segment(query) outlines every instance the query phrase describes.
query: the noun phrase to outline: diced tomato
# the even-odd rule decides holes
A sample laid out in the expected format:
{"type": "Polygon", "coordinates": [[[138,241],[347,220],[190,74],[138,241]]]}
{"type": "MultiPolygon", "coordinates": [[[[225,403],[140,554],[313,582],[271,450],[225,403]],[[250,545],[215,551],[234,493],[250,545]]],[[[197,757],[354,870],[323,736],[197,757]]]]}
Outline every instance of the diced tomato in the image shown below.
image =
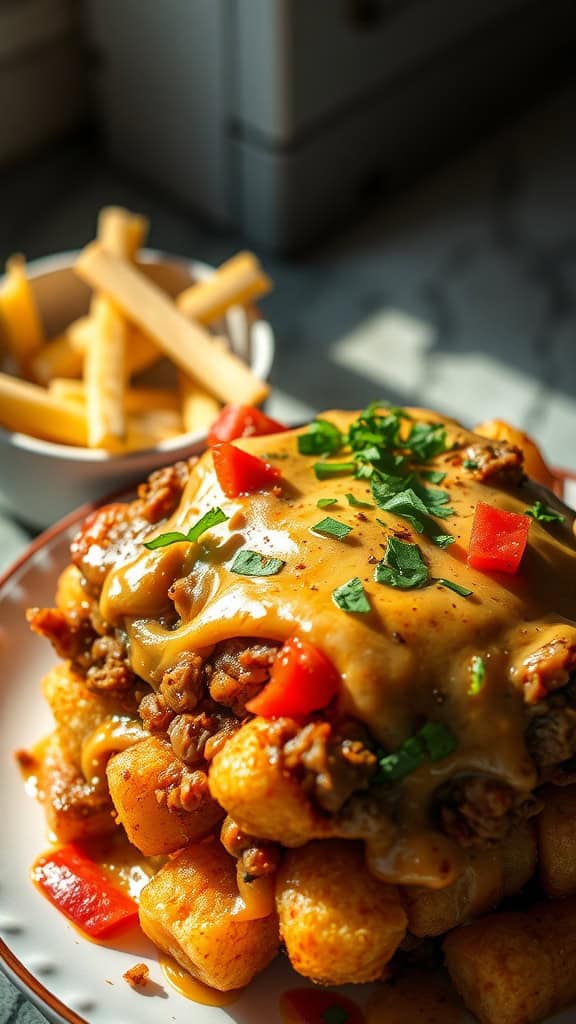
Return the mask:
{"type": "Polygon", "coordinates": [[[272,666],[270,680],[259,694],[246,704],[247,711],[269,718],[285,716],[298,718],[325,707],[340,689],[340,677],[333,664],[322,651],[307,641],[293,636],[283,646],[272,666]]]}
{"type": "Polygon", "coordinates": [[[243,494],[247,494],[270,489],[280,481],[281,477],[279,470],[263,460],[228,443],[224,443],[213,446],[212,453],[215,471],[222,490],[227,497],[236,497],[243,494]]]}
{"type": "Polygon", "coordinates": [[[94,938],[102,938],[121,927],[138,921],[138,906],[130,897],[114,886],[99,866],[85,855],[81,848],[74,844],[68,844],[38,858],[32,868],[32,878],[44,894],[67,918],[88,935],[94,938]]]}
{"type": "Polygon", "coordinates": [[[207,442],[209,446],[225,442],[229,442],[240,437],[259,436],[286,431],[287,427],[281,423],[269,417],[256,407],[241,405],[229,404],[223,408],[220,414],[212,425],[208,434],[207,442]]]}
{"type": "Polygon", "coordinates": [[[479,502],[476,509],[471,534],[468,556],[468,565],[485,572],[500,572],[512,574],[517,571],[527,544],[528,533],[531,521],[530,517],[501,509],[484,502],[479,502]]]}

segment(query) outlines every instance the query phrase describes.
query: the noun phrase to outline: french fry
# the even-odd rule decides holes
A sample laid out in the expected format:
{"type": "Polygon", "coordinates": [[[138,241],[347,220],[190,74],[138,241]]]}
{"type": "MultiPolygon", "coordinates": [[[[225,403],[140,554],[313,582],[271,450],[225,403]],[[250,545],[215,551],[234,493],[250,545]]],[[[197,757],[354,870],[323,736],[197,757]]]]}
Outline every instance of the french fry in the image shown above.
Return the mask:
{"type": "Polygon", "coordinates": [[[145,242],[149,226],[148,219],[141,215],[133,214],[124,208],[116,206],[109,206],[101,208],[98,219],[97,236],[102,245],[110,251],[129,260],[135,260],[138,252],[145,242]]]}
{"type": "Polygon", "coordinates": [[[179,376],[181,400],[182,418],[185,431],[192,432],[204,430],[214,421],[220,410],[220,405],[216,399],[198,386],[187,374],[181,372],[179,376]]]}
{"type": "MultiPolygon", "coordinates": [[[[132,323],[126,321],[125,366],[125,374],[127,379],[148,369],[162,358],[162,354],[155,343],[151,339],[132,323]]],[[[66,335],[75,347],[84,354],[94,335],[94,318],[88,315],[75,320],[66,331],[66,335]]],[[[67,374],[55,371],[52,376],[67,376],[67,374]]]]}
{"type": "Polygon", "coordinates": [[[69,329],[61,335],[45,344],[32,358],[30,364],[31,375],[36,382],[47,386],[53,377],[79,378],[82,374],[84,356],[83,349],[74,344],[69,329]]]}
{"type": "Polygon", "coordinates": [[[24,433],[61,443],[85,446],[87,439],[86,419],[83,411],[75,404],[66,404],[52,395],[45,389],[35,384],[20,380],[7,374],[0,373],[0,424],[8,430],[24,433]]]}
{"type": "MultiPolygon", "coordinates": [[[[127,413],[143,413],[161,410],[172,410],[179,413],[180,407],[180,400],[177,392],[168,388],[136,387],[128,389],[125,393],[125,409],[127,413]]],[[[68,402],[75,402],[84,407],[86,400],[86,389],[83,381],[56,377],[49,382],[48,389],[51,394],[68,402]]]]}
{"type": "Polygon", "coordinates": [[[156,409],[133,414],[128,417],[128,430],[124,445],[127,450],[135,450],[154,447],[160,441],[174,437],[182,433],[182,421],[180,415],[176,410],[168,409],[156,409]]]}
{"type": "Polygon", "coordinates": [[[220,266],[215,273],[205,280],[197,282],[179,294],[177,298],[178,308],[187,316],[204,324],[209,324],[221,317],[231,305],[244,304],[268,293],[272,287],[272,283],[262,270],[259,262],[252,252],[240,252],[220,266]]]}
{"type": "Polygon", "coordinates": [[[247,404],[260,404],[270,392],[268,386],[256,378],[244,363],[231,352],[220,350],[213,345],[211,337],[202,327],[188,320],[165,294],[137,269],[104,249],[97,243],[92,243],[84,249],[76,263],[75,268],[80,277],[115,301],[121,310],[155,341],[165,354],[181,369],[209,392],[225,403],[231,401],[247,404]]]}
{"type": "Polygon", "coordinates": [[[124,383],[125,379],[124,362],[126,332],[124,319],[113,303],[106,297],[96,296],[92,302],[92,313],[95,323],[94,337],[85,354],[84,372],[86,388],[86,409],[89,447],[115,448],[123,440],[126,430],[124,407],[124,383]]]}
{"type": "Polygon", "coordinates": [[[16,255],[7,261],[5,279],[0,288],[0,313],[9,351],[20,373],[27,375],[31,358],[40,349],[44,342],[44,332],[30,283],[26,277],[24,256],[16,255]]]}

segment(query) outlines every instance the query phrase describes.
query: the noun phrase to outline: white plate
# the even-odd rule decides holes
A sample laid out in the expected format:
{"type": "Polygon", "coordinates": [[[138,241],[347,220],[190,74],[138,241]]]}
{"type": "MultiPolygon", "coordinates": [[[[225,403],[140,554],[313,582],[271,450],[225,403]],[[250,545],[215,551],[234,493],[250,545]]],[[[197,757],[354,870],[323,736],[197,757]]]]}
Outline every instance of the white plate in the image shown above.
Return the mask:
{"type": "MultiPolygon", "coordinates": [[[[13,751],[30,745],[51,729],[51,717],[40,692],[39,681],[55,662],[49,644],[30,633],[25,617],[27,606],[52,604],[57,575],[69,561],[69,542],[77,524],[86,513],[86,509],[73,514],[39,538],[0,583],[0,814],[5,830],[0,861],[0,956],[7,974],[55,1024],[158,1024],[159,1020],[173,1024],[223,1024],[279,1024],[278,1000],[285,989],[305,987],[304,980],[292,972],[284,959],[279,957],[230,1007],[216,1008],[192,1003],[169,986],[159,967],[157,950],[143,938],[139,947],[126,951],[84,941],[60,913],[37,892],[29,878],[30,865],[47,844],[43,810],[26,794],[13,751]],[[149,965],[152,995],[132,990],[122,978],[123,972],[140,960],[149,965]]],[[[358,1003],[364,1003],[370,986],[359,986],[340,990],[358,1003]]],[[[574,1024],[574,1009],[553,1017],[553,1024],[574,1024]]],[[[569,484],[566,497],[576,505],[576,484],[569,484]]]]}

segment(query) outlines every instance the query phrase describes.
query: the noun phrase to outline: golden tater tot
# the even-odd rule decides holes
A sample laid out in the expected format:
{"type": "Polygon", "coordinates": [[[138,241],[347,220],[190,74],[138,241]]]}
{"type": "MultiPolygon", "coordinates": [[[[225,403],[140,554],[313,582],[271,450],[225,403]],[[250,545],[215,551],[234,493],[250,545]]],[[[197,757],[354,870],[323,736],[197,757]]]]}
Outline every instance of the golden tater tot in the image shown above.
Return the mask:
{"type": "Polygon", "coordinates": [[[330,823],[319,815],[305,795],[297,781],[284,770],[280,756],[272,757],[271,727],[278,737],[286,720],[278,720],[273,726],[262,718],[254,718],[231,737],[212,762],[209,775],[211,794],[244,831],[258,837],[277,841],[288,847],[299,846],[314,838],[330,835],[330,823]]]}
{"type": "Polygon", "coordinates": [[[576,974],[574,967],[576,952],[576,898],[533,906],[525,913],[505,913],[490,915],[452,932],[444,942],[446,961],[452,980],[470,1010],[482,1024],[534,1024],[576,999],[576,974]]]}
{"type": "Polygon", "coordinates": [[[443,973],[412,969],[403,973],[399,979],[380,985],[370,998],[366,1013],[366,1024],[462,1024],[464,1008],[460,999],[450,984],[448,977],[443,973]]]}
{"type": "Polygon", "coordinates": [[[543,794],[544,807],[536,821],[538,837],[539,865],[540,880],[543,888],[548,895],[554,898],[576,894],[576,786],[562,787],[549,786],[543,794]]]}
{"type": "Polygon", "coordinates": [[[118,817],[130,841],[146,856],[170,853],[209,833],[224,814],[207,792],[199,796],[197,805],[188,811],[169,804],[169,793],[172,781],[177,785],[179,772],[183,767],[176,757],[169,742],[152,736],[109,758],[106,771],[110,792],[118,817]]]}
{"type": "Polygon", "coordinates": [[[437,936],[474,918],[494,907],[506,896],[519,891],[527,882],[534,872],[536,861],[536,844],[532,823],[526,823],[516,828],[505,841],[492,848],[468,853],[465,867],[461,875],[449,886],[440,890],[418,887],[406,887],[401,891],[407,911],[410,931],[418,937],[437,936]]]}
{"type": "Polygon", "coordinates": [[[136,715],[136,708],[133,698],[129,695],[96,693],[89,690],[82,679],[66,663],[59,663],[42,679],[42,692],[50,707],[56,723],[60,740],[68,759],[80,769],[83,741],[106,719],[114,715],[136,715]]]}
{"type": "Polygon", "coordinates": [[[333,985],[371,981],[383,976],[387,964],[405,935],[407,921],[397,888],[374,878],[366,868],[362,844],[342,839],[310,843],[302,848],[288,851],[278,873],[276,892],[276,902],[280,920],[280,929],[291,963],[298,972],[320,983],[333,985]]]}
{"type": "Polygon", "coordinates": [[[139,912],[142,928],[151,940],[165,952],[172,956],[195,977],[206,984],[223,991],[245,986],[276,956],[279,946],[278,920],[275,913],[265,918],[249,921],[236,919],[234,913],[239,903],[236,881],[236,863],[216,840],[186,848],[166,864],[141,892],[139,912]]]}
{"type": "Polygon", "coordinates": [[[61,842],[82,841],[110,833],[116,828],[113,816],[113,807],[108,794],[97,789],[87,782],[77,766],[70,758],[57,733],[53,733],[47,742],[38,774],[38,786],[41,793],[49,831],[61,842]]]}

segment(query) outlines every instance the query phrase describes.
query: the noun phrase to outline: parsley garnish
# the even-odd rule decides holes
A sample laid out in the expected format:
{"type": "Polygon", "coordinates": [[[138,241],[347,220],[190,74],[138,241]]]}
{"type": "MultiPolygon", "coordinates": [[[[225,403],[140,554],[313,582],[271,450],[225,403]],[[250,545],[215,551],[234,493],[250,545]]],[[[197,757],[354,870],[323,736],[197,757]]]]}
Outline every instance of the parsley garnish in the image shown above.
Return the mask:
{"type": "Polygon", "coordinates": [[[540,500],[538,500],[530,507],[525,510],[525,514],[540,522],[552,523],[553,522],[564,522],[565,517],[557,513],[549,506],[540,500]]]}
{"type": "Polygon", "coordinates": [[[320,498],[317,502],[317,507],[321,508],[325,508],[338,503],[338,499],[333,497],[328,497],[326,498],[320,498]]]}
{"type": "Polygon", "coordinates": [[[361,508],[373,508],[374,506],[370,503],[358,499],[351,493],[346,493],[345,496],[347,500],[349,505],[354,507],[361,508]]]}
{"type": "Polygon", "coordinates": [[[343,539],[352,531],[352,527],[333,518],[328,516],[312,527],[311,528],[313,531],[339,540],[343,539]]]}
{"type": "Polygon", "coordinates": [[[418,422],[413,425],[405,445],[416,459],[422,462],[426,462],[447,450],[446,437],[446,429],[442,423],[429,424],[418,422]]]}
{"type": "Polygon", "coordinates": [[[446,472],[431,470],[433,471],[425,470],[420,470],[420,476],[427,481],[433,484],[441,484],[447,476],[446,472]]]}
{"type": "Polygon", "coordinates": [[[340,1005],[334,1004],[325,1009],[322,1014],[321,1017],[322,1024],[348,1024],[350,1017],[349,1011],[340,1005]]]}
{"type": "Polygon", "coordinates": [[[321,480],[344,473],[352,473],[355,469],[357,465],[353,462],[320,462],[313,465],[313,469],[317,478],[321,480]]]}
{"type": "Polygon", "coordinates": [[[429,581],[429,571],[418,546],[401,540],[395,537],[388,537],[384,558],[376,566],[374,575],[375,581],[400,589],[412,589],[422,587],[429,581]]]}
{"type": "Polygon", "coordinates": [[[333,591],[332,596],[334,601],[338,607],[345,611],[359,613],[368,613],[371,609],[370,604],[366,595],[361,581],[358,577],[354,577],[333,591]]]}
{"type": "Polygon", "coordinates": [[[145,547],[152,550],[170,545],[179,542],[186,542],[191,543],[197,541],[203,533],[215,526],[228,520],[229,517],[219,507],[215,507],[203,515],[191,528],[186,534],[176,531],[170,531],[160,535],[150,541],[144,543],[145,547]]]}
{"type": "Polygon", "coordinates": [[[307,433],[298,436],[298,449],[301,455],[328,455],[335,454],[343,445],[343,436],[338,428],[329,421],[319,418],[309,424],[307,433]]]}
{"type": "Polygon", "coordinates": [[[382,509],[406,519],[418,533],[425,534],[433,543],[442,548],[446,547],[454,542],[455,538],[448,534],[444,534],[431,517],[425,504],[411,487],[395,494],[379,504],[382,509]]]}
{"type": "Polygon", "coordinates": [[[478,462],[474,460],[469,459],[465,459],[462,464],[464,469],[472,471],[478,469],[478,462]]]}
{"type": "Polygon", "coordinates": [[[395,752],[382,756],[379,761],[379,770],[376,776],[372,781],[378,783],[388,783],[399,781],[417,769],[426,759],[435,762],[441,760],[453,753],[457,746],[456,738],[449,728],[441,722],[429,721],[413,736],[404,741],[400,747],[395,752]]]}
{"type": "Polygon", "coordinates": [[[242,549],[236,553],[235,559],[230,567],[230,571],[240,575],[251,576],[268,576],[277,574],[284,567],[285,562],[278,558],[263,555],[257,552],[247,549],[242,549]]]}
{"type": "Polygon", "coordinates": [[[482,657],[478,655],[474,655],[471,660],[470,665],[470,671],[471,681],[467,693],[471,696],[475,696],[479,694],[483,688],[486,677],[485,663],[482,657]]]}
{"type": "Polygon", "coordinates": [[[461,596],[466,598],[472,595],[473,591],[452,581],[442,578],[436,578],[434,582],[456,593],[461,596]]]}

